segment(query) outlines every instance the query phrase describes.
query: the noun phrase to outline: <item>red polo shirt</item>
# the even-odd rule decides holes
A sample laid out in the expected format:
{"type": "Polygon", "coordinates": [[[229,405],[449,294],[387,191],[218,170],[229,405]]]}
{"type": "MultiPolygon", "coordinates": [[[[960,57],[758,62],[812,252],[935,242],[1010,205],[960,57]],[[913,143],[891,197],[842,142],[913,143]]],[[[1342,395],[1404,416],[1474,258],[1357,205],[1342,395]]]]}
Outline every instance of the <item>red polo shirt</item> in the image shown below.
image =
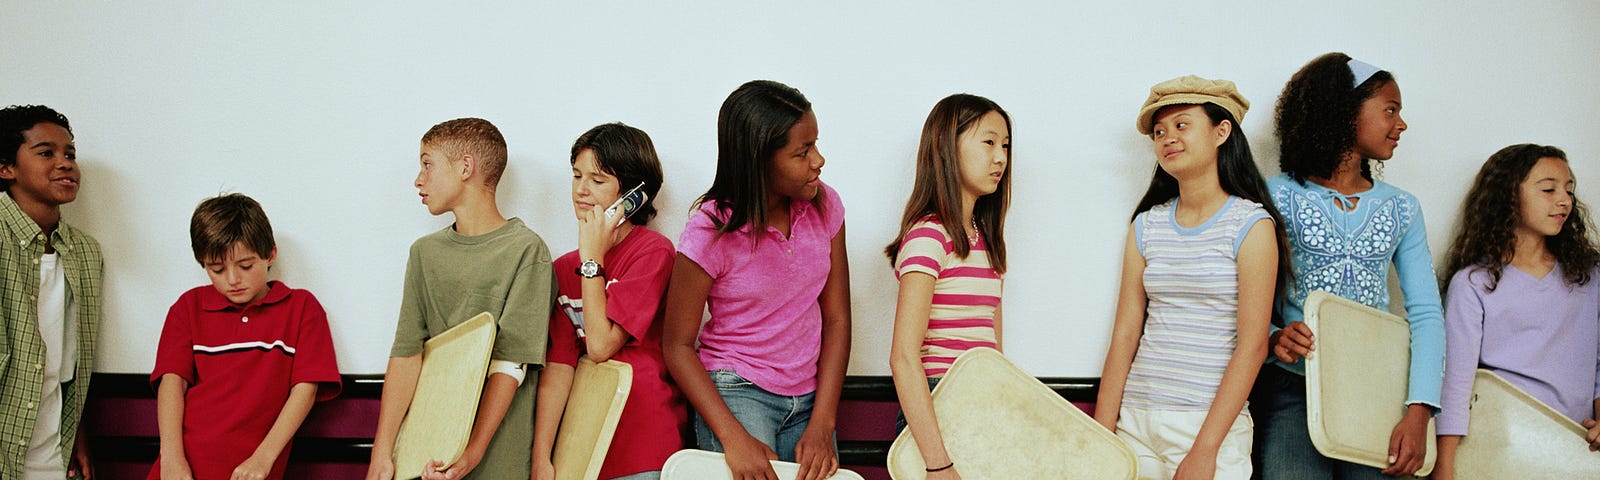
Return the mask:
{"type": "MultiPolygon", "coordinates": [[[[210,284],[186,291],[170,308],[158,347],[156,363],[150,379],[154,387],[162,376],[172,372],[190,383],[184,398],[183,439],[187,459],[196,480],[224,479],[254,452],[281,413],[293,385],[306,382],[319,383],[318,402],[337,396],[341,382],[324,309],[309,291],[289,288],[281,282],[272,281],[266,296],[256,304],[242,306],[232,303],[210,284]]],[[[268,479],[281,479],[289,455],[287,446],[276,462],[268,479]]],[[[159,459],[147,478],[160,479],[159,459]]]]}

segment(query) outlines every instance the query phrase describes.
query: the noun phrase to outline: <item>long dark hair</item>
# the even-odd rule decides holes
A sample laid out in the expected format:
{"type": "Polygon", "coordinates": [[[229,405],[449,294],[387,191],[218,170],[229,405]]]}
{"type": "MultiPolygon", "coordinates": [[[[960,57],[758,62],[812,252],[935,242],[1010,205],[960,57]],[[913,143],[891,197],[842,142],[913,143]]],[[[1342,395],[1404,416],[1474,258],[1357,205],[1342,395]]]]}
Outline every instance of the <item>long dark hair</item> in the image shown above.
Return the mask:
{"type": "Polygon", "coordinates": [[[575,163],[578,155],[585,150],[593,150],[600,170],[617,178],[619,194],[625,193],[641,183],[647,199],[628,220],[635,225],[645,225],[658,213],[654,204],[664,179],[662,167],[650,137],[640,129],[618,122],[613,122],[594,127],[578,137],[571,149],[570,163],[575,163]]]}
{"type": "MultiPolygon", "coordinates": [[[[1348,64],[1352,58],[1344,53],[1334,52],[1320,56],[1308,63],[1295,73],[1285,86],[1276,106],[1276,131],[1280,144],[1280,169],[1302,185],[1308,177],[1329,178],[1355,143],[1356,123],[1362,104],[1382,87],[1395,79],[1389,71],[1379,71],[1352,89],[1355,77],[1348,64]]],[[[1369,181],[1373,180],[1370,160],[1360,163],[1360,175],[1369,181]]]]}
{"type": "MultiPolygon", "coordinates": [[[[717,168],[712,185],[695,203],[694,210],[707,201],[715,201],[719,211],[711,218],[719,234],[733,232],[746,225],[758,227],[766,224],[764,204],[767,195],[767,178],[771,160],[778,150],[787,144],[789,131],[811,108],[810,102],[798,90],[778,82],[767,80],[754,80],[741,85],[722,104],[718,118],[718,145],[717,168]]],[[[813,201],[819,203],[824,195],[819,195],[813,201]]]]}
{"type": "MultiPolygon", "coordinates": [[[[1217,172],[1221,187],[1228,194],[1260,204],[1272,219],[1278,254],[1277,292],[1281,295],[1286,292],[1284,286],[1293,284],[1294,277],[1284,221],[1273,201],[1266,185],[1255,163],[1246,137],[1237,120],[1224,108],[1213,103],[1206,103],[1201,106],[1214,126],[1226,120],[1233,125],[1229,136],[1218,148],[1217,172]]],[[[1138,215],[1179,196],[1179,185],[1176,179],[1157,165],[1146,193],[1139,202],[1132,217],[1136,219],[1138,215]]]]}
{"type": "MultiPolygon", "coordinates": [[[[930,215],[938,218],[950,236],[956,255],[965,259],[971,250],[968,226],[962,223],[961,178],[958,138],[990,112],[997,112],[1004,118],[1008,132],[1012,124],[1009,115],[993,101],[983,97],[967,94],[955,94],[941,100],[935,105],[925,122],[916,158],[915,182],[903,214],[899,234],[884,250],[892,265],[896,259],[902,239],[919,220],[930,215]]],[[[1011,155],[1008,149],[1006,167],[996,191],[978,198],[974,206],[973,219],[979,234],[986,241],[988,259],[996,272],[1004,273],[1006,269],[1005,245],[1003,235],[1005,214],[1009,207],[1011,175],[1011,155]]]]}
{"type": "MultiPolygon", "coordinates": [[[[1487,287],[1491,292],[1496,288],[1503,272],[1503,267],[1512,260],[1515,248],[1515,230],[1520,221],[1520,185],[1541,158],[1556,158],[1568,163],[1567,155],[1558,147],[1527,144],[1507,146],[1491,155],[1481,168],[1462,205],[1459,225],[1447,256],[1448,266],[1440,282],[1448,289],[1449,280],[1457,271],[1477,265],[1486,268],[1492,277],[1487,287]]],[[[1588,233],[1587,208],[1574,196],[1570,215],[1557,235],[1546,237],[1546,248],[1556,259],[1568,284],[1585,285],[1590,279],[1593,268],[1600,263],[1600,254],[1588,233]]]]}

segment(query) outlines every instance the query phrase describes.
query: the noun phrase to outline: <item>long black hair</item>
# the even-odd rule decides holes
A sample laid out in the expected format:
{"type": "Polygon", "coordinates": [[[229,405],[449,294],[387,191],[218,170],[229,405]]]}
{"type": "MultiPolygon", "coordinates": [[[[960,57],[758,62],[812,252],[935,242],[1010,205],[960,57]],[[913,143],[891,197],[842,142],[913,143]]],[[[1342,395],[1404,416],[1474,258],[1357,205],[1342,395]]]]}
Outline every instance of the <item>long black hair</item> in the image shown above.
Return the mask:
{"type": "MultiPolygon", "coordinates": [[[[719,211],[711,218],[719,234],[733,232],[747,225],[760,226],[765,224],[765,201],[767,197],[767,178],[772,158],[788,141],[789,130],[811,109],[811,104],[798,90],[778,82],[767,80],[754,80],[741,85],[722,104],[718,118],[718,145],[717,168],[712,185],[697,201],[693,208],[698,209],[704,202],[715,201],[719,211]]],[[[820,202],[824,195],[818,195],[813,201],[820,202]]]]}
{"type": "MultiPolygon", "coordinates": [[[[1246,137],[1238,122],[1225,108],[1213,103],[1204,103],[1203,110],[1215,126],[1226,120],[1233,125],[1229,136],[1218,148],[1217,170],[1220,185],[1227,194],[1260,204],[1272,219],[1278,253],[1277,291],[1280,295],[1286,292],[1285,285],[1291,285],[1294,277],[1284,222],[1255,163],[1246,137]]],[[[1133,214],[1133,218],[1155,206],[1171,200],[1179,196],[1179,185],[1176,179],[1157,165],[1147,191],[1139,202],[1133,214]]]]}

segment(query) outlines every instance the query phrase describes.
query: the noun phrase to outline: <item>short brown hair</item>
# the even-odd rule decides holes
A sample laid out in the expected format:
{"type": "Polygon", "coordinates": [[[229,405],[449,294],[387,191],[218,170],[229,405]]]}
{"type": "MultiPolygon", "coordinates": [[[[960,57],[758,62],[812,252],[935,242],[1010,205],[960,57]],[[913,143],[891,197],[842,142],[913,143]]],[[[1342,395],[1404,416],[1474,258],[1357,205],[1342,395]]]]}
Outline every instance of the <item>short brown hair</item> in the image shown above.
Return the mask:
{"type": "Polygon", "coordinates": [[[263,258],[271,256],[275,247],[275,241],[269,221],[259,203],[244,194],[234,193],[206,199],[197,206],[192,216],[190,228],[191,244],[196,261],[204,265],[206,261],[225,258],[235,243],[240,242],[263,258]]]}
{"type": "Polygon", "coordinates": [[[465,155],[470,155],[476,158],[485,186],[495,188],[507,164],[507,145],[501,133],[489,120],[468,117],[455,119],[440,123],[429,129],[421,139],[422,143],[441,148],[451,161],[465,155]]]}

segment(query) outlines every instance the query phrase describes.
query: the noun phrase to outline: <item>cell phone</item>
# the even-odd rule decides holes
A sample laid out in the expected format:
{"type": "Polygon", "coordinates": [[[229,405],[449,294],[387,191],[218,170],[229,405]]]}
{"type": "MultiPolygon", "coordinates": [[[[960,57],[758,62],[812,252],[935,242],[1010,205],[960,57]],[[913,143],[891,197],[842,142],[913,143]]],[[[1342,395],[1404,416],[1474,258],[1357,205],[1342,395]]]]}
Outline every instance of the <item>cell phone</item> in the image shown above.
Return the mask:
{"type": "Polygon", "coordinates": [[[625,193],[603,212],[608,220],[616,219],[614,225],[619,226],[634,214],[648,199],[648,194],[643,191],[644,183],[642,183],[625,193]]]}

